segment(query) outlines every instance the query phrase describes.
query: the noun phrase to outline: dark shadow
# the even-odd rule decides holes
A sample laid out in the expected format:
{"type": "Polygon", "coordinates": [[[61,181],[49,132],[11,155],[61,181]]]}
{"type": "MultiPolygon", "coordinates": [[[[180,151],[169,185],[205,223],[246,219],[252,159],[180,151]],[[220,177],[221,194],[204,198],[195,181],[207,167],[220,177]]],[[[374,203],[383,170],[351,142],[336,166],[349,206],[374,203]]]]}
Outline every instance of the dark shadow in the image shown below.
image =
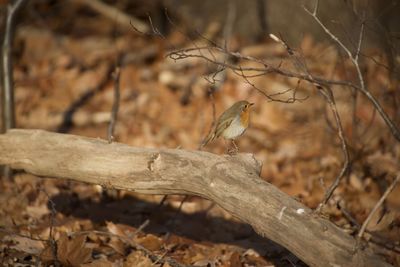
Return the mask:
{"type": "Polygon", "coordinates": [[[93,88],[90,88],[77,99],[71,103],[71,104],[68,108],[64,113],[63,116],[63,120],[60,126],[58,127],[57,132],[62,133],[68,133],[73,126],[73,117],[76,111],[87,103],[94,97],[96,93],[100,92],[105,86],[108,82],[113,69],[114,68],[110,67],[109,68],[104,76],[97,86],[93,88]]]}
{"type": "Polygon", "coordinates": [[[180,212],[168,205],[160,205],[138,199],[131,196],[127,196],[117,199],[105,196],[98,201],[94,201],[90,198],[80,199],[76,193],[62,193],[50,199],[55,203],[56,210],[67,216],[71,216],[86,219],[90,219],[93,223],[104,225],[107,221],[129,225],[138,228],[146,219],[150,219],[150,224],[145,228],[144,232],[158,235],[171,234],[198,241],[202,241],[237,245],[246,249],[253,249],[267,260],[280,267],[307,266],[299,260],[287,250],[279,245],[271,241],[256,234],[252,228],[247,224],[230,221],[217,217],[212,217],[203,211],[188,215],[180,212]]]}

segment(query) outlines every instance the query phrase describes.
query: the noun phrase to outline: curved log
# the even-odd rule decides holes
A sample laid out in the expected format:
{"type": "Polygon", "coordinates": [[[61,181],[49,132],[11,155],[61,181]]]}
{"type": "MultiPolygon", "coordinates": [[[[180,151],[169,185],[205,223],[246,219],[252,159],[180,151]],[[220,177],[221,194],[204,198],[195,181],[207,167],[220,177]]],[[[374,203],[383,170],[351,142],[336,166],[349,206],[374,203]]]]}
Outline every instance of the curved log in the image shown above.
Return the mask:
{"type": "Polygon", "coordinates": [[[0,136],[0,164],[5,164],[17,169],[22,169],[35,175],[62,178],[148,194],[185,194],[201,196],[213,201],[232,214],[253,227],[257,233],[285,247],[310,266],[390,266],[369,249],[357,250],[355,239],[330,222],[312,214],[310,209],[279,190],[259,177],[261,166],[251,154],[242,154],[235,156],[222,156],[200,151],[193,151],[170,149],[139,148],[117,143],[108,144],[106,140],[95,139],[78,136],[46,132],[41,130],[12,130],[0,136]]]}

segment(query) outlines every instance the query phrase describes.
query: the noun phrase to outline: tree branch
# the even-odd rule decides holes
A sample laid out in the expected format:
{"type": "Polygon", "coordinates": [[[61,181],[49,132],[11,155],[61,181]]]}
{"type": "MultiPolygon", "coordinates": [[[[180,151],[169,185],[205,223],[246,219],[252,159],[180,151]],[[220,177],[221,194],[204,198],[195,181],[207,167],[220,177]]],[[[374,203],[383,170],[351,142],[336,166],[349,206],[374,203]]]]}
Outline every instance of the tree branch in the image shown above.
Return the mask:
{"type": "Polygon", "coordinates": [[[348,171],[350,167],[350,158],[347,145],[346,139],[344,133],[343,127],[341,121],[335,102],[332,90],[328,87],[324,88],[316,86],[325,98],[330,107],[336,122],[337,129],[339,138],[341,143],[344,163],[341,170],[337,176],[332,184],[325,193],[323,200],[321,202],[317,208],[317,212],[321,211],[324,205],[326,205],[336,189],[339,185],[340,182],[344,176],[348,171]]]}
{"type": "Polygon", "coordinates": [[[114,131],[117,120],[119,107],[120,97],[120,68],[121,67],[117,66],[113,74],[114,82],[114,98],[111,112],[110,121],[108,128],[107,134],[108,138],[108,142],[111,143],[114,141],[114,131]]]}
{"type": "Polygon", "coordinates": [[[123,12],[113,6],[106,4],[102,1],[94,0],[71,0],[74,2],[85,5],[95,11],[107,18],[116,22],[120,25],[128,29],[133,25],[141,32],[147,32],[151,29],[146,24],[138,19],[123,12]]]}
{"type": "Polygon", "coordinates": [[[395,187],[399,181],[400,179],[400,173],[386,190],[380,199],[375,205],[371,212],[370,213],[367,218],[362,225],[360,230],[357,236],[358,240],[362,238],[365,231],[373,216],[377,211],[391,192],[395,187]]]}
{"type": "MultiPolygon", "coordinates": [[[[12,1],[7,5],[7,10],[6,14],[4,34],[2,46],[1,57],[1,72],[0,79],[1,81],[0,104],[2,107],[1,113],[2,115],[1,121],[2,120],[1,126],[0,133],[5,133],[7,130],[15,127],[15,119],[14,96],[13,71],[12,56],[12,44],[14,32],[15,18],[18,11],[24,4],[25,0],[18,0],[12,1]]],[[[6,166],[3,170],[1,167],[1,172],[6,178],[10,178],[12,175],[11,171],[6,166]]]]}
{"type": "Polygon", "coordinates": [[[355,88],[362,92],[361,93],[365,95],[379,113],[382,118],[385,122],[389,128],[392,134],[399,143],[400,141],[400,130],[389,117],[375,97],[372,95],[366,86],[359,62],[359,56],[363,39],[364,33],[364,22],[362,23],[360,31],[359,38],[357,45],[357,50],[354,56],[349,48],[335,35],[331,32],[319,18],[316,11],[312,12],[305,7],[304,9],[320,26],[331,39],[338,44],[338,46],[342,48],[348,56],[352,62],[356,70],[360,85],[355,88]]]}
{"type": "Polygon", "coordinates": [[[168,149],[139,148],[117,143],[109,144],[104,140],[54,133],[38,130],[12,130],[0,136],[0,163],[38,175],[68,179],[149,194],[187,194],[200,196],[213,201],[232,214],[250,225],[261,235],[285,247],[310,266],[390,266],[368,248],[354,251],[356,240],[327,220],[315,216],[310,209],[279,190],[259,177],[261,166],[250,153],[233,156],[221,156],[205,152],[168,149]]]}

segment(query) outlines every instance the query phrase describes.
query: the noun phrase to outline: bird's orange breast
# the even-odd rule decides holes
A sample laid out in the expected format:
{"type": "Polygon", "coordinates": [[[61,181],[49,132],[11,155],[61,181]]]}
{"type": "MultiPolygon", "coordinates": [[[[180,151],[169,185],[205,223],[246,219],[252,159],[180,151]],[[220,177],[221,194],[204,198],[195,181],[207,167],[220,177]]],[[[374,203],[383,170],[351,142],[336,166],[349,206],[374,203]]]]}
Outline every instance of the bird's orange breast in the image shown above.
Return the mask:
{"type": "Polygon", "coordinates": [[[243,126],[243,127],[247,128],[249,124],[249,117],[250,113],[248,108],[242,111],[240,116],[240,120],[243,126]]]}

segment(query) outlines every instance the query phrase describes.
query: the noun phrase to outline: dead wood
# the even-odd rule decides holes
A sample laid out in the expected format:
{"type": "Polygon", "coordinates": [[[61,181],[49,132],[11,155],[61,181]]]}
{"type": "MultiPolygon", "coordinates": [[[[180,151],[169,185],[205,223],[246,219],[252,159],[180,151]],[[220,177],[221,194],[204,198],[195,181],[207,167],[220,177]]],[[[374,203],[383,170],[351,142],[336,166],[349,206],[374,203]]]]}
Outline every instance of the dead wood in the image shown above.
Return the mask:
{"type": "Polygon", "coordinates": [[[22,169],[35,175],[69,179],[77,181],[102,185],[108,187],[133,191],[148,194],[187,194],[200,196],[213,201],[243,221],[250,224],[259,234],[276,242],[289,250],[310,266],[390,266],[368,248],[363,250],[357,249],[355,239],[327,220],[312,214],[311,210],[263,180],[259,176],[261,165],[251,154],[242,154],[234,156],[222,156],[200,151],[192,151],[173,149],[138,148],[118,143],[109,143],[104,140],[48,132],[40,130],[18,130],[9,131],[0,136],[0,164],[5,164],[17,169],[22,169]]]}

